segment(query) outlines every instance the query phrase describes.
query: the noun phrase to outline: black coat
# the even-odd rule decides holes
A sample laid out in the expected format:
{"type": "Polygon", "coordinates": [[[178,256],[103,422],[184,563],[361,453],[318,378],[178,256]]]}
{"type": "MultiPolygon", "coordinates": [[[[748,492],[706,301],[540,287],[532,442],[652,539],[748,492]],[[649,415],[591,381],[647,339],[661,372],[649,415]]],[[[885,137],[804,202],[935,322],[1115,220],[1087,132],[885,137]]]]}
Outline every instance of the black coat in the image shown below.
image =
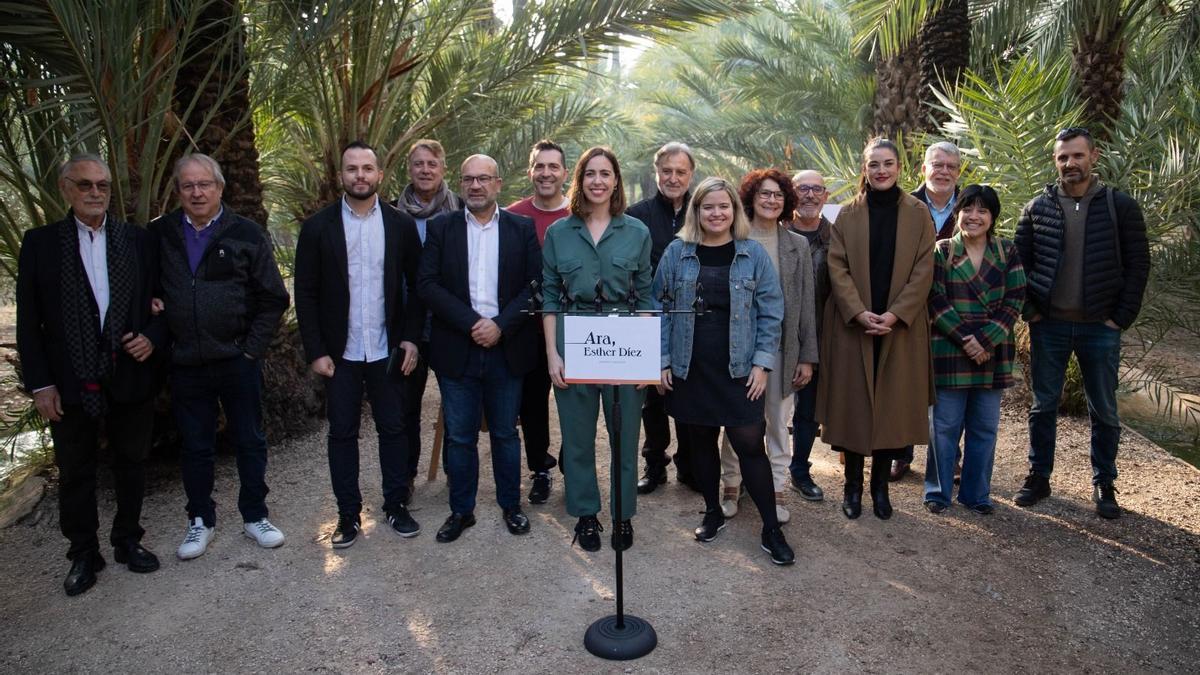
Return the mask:
{"type": "MultiPolygon", "coordinates": [[[[57,230],[62,222],[32,229],[25,233],[19,256],[16,298],[17,302],[17,342],[23,381],[28,392],[54,385],[57,389],[64,404],[73,405],[81,402],[79,381],[70,360],[64,331],[61,294],[62,256],[57,230]]],[[[156,347],[148,361],[139,363],[122,350],[117,353],[113,373],[106,387],[113,401],[127,403],[141,402],[153,396],[157,391],[159,365],[166,350],[168,336],[164,320],[150,314],[150,302],[157,284],[158,264],[155,240],[142,227],[128,226],[126,230],[136,275],[128,313],[129,326],[117,328],[123,334],[133,332],[144,334],[156,347]]],[[[95,330],[100,331],[98,308],[93,303],[95,330]]],[[[74,216],[69,212],[66,219],[74,227],[74,216]]]]}
{"type": "Polygon", "coordinates": [[[654,196],[643,200],[631,206],[626,210],[626,214],[639,220],[649,229],[651,237],[651,266],[652,272],[657,269],[658,262],[666,248],[675,238],[684,221],[690,198],[690,192],[685,194],[680,211],[676,212],[671,202],[658,190],[654,196]]]}
{"type": "MultiPolygon", "coordinates": [[[[331,356],[336,363],[341,361],[347,341],[350,297],[345,231],[342,220],[342,200],[339,199],[312,216],[303,223],[297,244],[294,269],[294,286],[296,314],[307,360],[311,362],[323,356],[331,356]]],[[[421,251],[421,244],[414,220],[407,214],[379,199],[384,229],[384,279],[385,317],[389,351],[403,341],[419,343],[426,311],[417,296],[401,292],[405,282],[412,288],[416,283],[421,251]]]]}
{"type": "MultiPolygon", "coordinates": [[[[1150,268],[1150,256],[1144,220],[1138,203],[1128,195],[1106,186],[1090,200],[1086,221],[1083,268],[1083,299],[1089,321],[1111,320],[1123,329],[1131,326],[1139,313],[1150,268]],[[1113,223],[1109,212],[1107,191],[1111,191],[1117,223],[1113,223]]],[[[1052,289],[1056,280],[1063,243],[1064,215],[1059,202],[1057,184],[1050,184],[1024,207],[1018,222],[1014,240],[1027,276],[1027,309],[1046,316],[1052,289]]]]}
{"type": "MultiPolygon", "coordinates": [[[[417,290],[433,314],[429,351],[429,364],[439,374],[455,378],[462,375],[469,350],[474,343],[470,335],[472,327],[481,317],[472,307],[470,300],[467,225],[464,210],[459,210],[437,216],[428,222],[417,290]]],[[[497,283],[499,315],[493,318],[503,334],[497,348],[503,349],[510,372],[514,375],[523,376],[534,368],[538,360],[538,341],[533,332],[540,327],[520,312],[528,306],[532,282],[541,278],[542,268],[541,252],[532,220],[500,209],[499,224],[499,266],[497,283]]]]}

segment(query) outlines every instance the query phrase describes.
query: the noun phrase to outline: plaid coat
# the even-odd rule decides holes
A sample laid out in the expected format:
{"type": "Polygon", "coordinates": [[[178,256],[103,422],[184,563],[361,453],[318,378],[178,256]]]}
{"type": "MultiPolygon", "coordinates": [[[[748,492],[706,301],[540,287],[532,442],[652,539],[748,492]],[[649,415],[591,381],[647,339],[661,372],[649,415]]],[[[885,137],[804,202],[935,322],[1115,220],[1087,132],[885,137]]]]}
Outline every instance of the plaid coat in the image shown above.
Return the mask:
{"type": "Polygon", "coordinates": [[[1025,302],[1026,276],[1015,246],[1010,242],[993,237],[989,242],[978,273],[966,252],[961,233],[957,232],[949,239],[938,241],[934,253],[934,279],[929,298],[929,310],[933,326],[932,343],[936,386],[940,388],[1007,388],[1013,385],[1012,371],[1015,353],[1013,329],[1025,302]],[[972,334],[985,349],[993,352],[990,360],[978,365],[966,356],[961,346],[972,334]]]}

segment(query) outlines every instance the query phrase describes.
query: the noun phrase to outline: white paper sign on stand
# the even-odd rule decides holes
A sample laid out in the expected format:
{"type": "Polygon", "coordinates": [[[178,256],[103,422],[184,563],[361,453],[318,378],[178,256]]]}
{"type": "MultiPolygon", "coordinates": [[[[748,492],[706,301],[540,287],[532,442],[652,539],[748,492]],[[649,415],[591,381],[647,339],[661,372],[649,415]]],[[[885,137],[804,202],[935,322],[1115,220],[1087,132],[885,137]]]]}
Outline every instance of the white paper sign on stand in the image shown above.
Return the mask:
{"type": "Polygon", "coordinates": [[[565,380],[570,383],[617,384],[657,384],[660,380],[660,333],[661,329],[660,318],[656,316],[567,316],[563,317],[565,380]]]}

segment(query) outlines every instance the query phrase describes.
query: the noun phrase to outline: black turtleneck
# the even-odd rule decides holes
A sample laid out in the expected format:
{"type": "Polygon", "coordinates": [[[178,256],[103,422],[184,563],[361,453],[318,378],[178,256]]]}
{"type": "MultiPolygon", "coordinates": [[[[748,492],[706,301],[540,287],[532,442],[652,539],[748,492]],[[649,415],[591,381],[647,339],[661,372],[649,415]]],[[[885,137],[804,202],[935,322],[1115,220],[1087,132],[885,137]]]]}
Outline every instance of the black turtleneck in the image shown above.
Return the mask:
{"type": "Polygon", "coordinates": [[[878,314],[887,312],[897,236],[898,203],[900,198],[900,189],[894,185],[891,189],[880,191],[868,190],[866,199],[869,213],[869,265],[871,296],[871,312],[878,314]]]}

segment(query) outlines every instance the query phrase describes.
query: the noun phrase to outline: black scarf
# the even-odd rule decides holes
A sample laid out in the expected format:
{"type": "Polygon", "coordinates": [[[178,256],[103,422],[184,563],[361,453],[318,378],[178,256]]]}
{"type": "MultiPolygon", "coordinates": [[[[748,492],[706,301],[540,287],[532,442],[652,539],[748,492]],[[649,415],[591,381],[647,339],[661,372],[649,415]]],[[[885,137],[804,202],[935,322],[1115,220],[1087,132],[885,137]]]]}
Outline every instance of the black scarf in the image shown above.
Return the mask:
{"type": "Polygon", "coordinates": [[[80,384],[80,395],[84,411],[91,417],[98,417],[106,413],[106,398],[102,386],[112,375],[116,358],[122,349],[121,338],[129,329],[130,309],[137,269],[137,262],[128,242],[128,225],[106,216],[106,257],[110,297],[103,331],[92,314],[96,306],[91,284],[83,267],[79,251],[79,231],[73,212],[59,226],[61,261],[61,296],[64,331],[71,364],[80,384]]]}

